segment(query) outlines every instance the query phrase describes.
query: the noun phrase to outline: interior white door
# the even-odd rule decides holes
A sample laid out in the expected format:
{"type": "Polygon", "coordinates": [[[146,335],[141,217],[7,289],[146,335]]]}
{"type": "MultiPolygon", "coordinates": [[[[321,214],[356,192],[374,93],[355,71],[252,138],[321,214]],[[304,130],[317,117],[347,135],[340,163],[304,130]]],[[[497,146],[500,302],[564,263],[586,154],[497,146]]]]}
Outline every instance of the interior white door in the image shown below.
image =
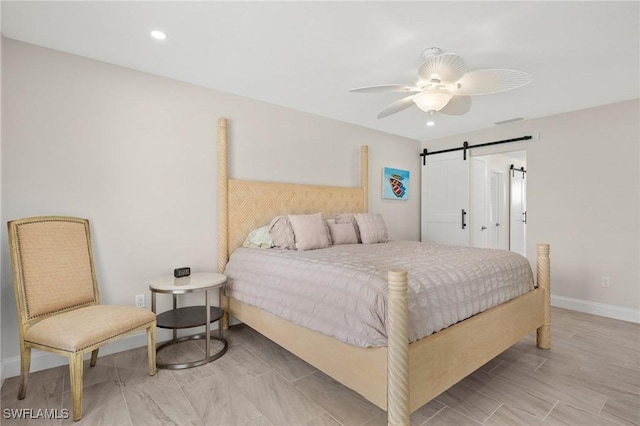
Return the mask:
{"type": "Polygon", "coordinates": [[[488,225],[488,233],[489,231],[488,244],[489,248],[501,249],[505,248],[502,243],[502,231],[505,227],[502,222],[504,199],[504,188],[503,173],[496,170],[491,170],[489,174],[489,191],[490,205],[488,225]]]}
{"type": "Polygon", "coordinates": [[[510,174],[511,189],[510,192],[510,250],[518,253],[522,255],[527,255],[525,250],[526,244],[526,173],[518,170],[512,170],[510,174]]]}
{"type": "Polygon", "coordinates": [[[422,182],[423,194],[422,198],[421,237],[422,241],[426,241],[447,244],[469,246],[469,193],[470,161],[463,159],[463,152],[456,152],[437,154],[426,157],[426,164],[422,169],[422,182]]]}
{"type": "Polygon", "coordinates": [[[475,247],[484,248],[488,247],[487,199],[487,163],[485,159],[477,158],[472,158],[472,165],[471,196],[472,197],[470,226],[471,228],[471,246],[475,247]]]}

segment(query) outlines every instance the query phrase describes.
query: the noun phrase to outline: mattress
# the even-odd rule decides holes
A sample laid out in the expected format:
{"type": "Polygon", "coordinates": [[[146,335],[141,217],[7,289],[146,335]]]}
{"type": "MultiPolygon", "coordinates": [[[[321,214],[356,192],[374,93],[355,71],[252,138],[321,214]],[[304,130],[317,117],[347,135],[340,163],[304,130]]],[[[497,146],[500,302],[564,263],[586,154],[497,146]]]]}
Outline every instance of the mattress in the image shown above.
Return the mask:
{"type": "Polygon", "coordinates": [[[502,250],[483,249],[407,241],[392,241],[387,243],[338,245],[323,249],[304,251],[269,249],[238,248],[231,255],[225,271],[227,278],[226,295],[302,326],[333,337],[348,344],[363,347],[386,346],[387,270],[400,268],[408,271],[408,298],[411,342],[415,341],[534,289],[533,275],[527,259],[518,254],[502,250]]]}

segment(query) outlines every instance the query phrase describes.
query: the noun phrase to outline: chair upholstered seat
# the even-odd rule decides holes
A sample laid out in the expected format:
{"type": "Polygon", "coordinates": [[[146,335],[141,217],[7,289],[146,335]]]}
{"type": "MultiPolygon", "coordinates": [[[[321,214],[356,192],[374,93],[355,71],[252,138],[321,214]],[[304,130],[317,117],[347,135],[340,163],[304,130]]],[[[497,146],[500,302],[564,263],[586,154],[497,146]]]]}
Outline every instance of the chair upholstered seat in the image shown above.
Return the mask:
{"type": "Polygon", "coordinates": [[[77,352],[98,344],[128,333],[135,329],[154,322],[156,318],[153,312],[131,306],[101,305],[93,305],[49,317],[36,323],[25,332],[24,340],[31,343],[69,352],[77,352]]]}

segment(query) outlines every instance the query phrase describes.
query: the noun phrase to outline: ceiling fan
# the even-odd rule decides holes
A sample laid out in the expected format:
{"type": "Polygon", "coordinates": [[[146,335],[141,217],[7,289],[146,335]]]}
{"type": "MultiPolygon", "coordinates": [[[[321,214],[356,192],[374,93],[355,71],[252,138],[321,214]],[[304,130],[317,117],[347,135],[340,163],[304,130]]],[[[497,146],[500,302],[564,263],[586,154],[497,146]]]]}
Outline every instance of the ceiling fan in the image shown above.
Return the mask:
{"type": "Polygon", "coordinates": [[[442,53],[441,48],[432,47],[421,52],[424,62],[418,70],[416,84],[391,84],[371,86],[352,89],[349,92],[362,93],[387,92],[398,92],[411,93],[410,95],[392,103],[386,107],[378,114],[378,118],[383,118],[403,110],[415,104],[420,109],[431,114],[437,112],[450,115],[462,115],[468,112],[471,106],[471,96],[497,93],[518,88],[532,82],[532,75],[525,72],[507,69],[488,69],[476,70],[467,72],[465,61],[461,56],[453,53],[442,53]]]}

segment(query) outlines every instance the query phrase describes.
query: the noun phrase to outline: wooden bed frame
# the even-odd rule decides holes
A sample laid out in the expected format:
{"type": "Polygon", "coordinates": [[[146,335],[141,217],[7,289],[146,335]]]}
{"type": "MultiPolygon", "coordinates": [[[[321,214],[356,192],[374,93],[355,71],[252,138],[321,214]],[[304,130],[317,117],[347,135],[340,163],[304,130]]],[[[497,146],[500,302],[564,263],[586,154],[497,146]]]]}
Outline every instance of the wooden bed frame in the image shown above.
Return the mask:
{"type": "MultiPolygon", "coordinates": [[[[408,343],[407,277],[406,271],[394,270],[388,272],[388,347],[364,348],[348,345],[326,335],[307,329],[230,297],[224,297],[225,311],[341,383],[357,392],[388,413],[388,424],[393,425],[410,425],[410,414],[530,333],[537,329],[537,347],[550,349],[550,279],[549,244],[538,244],[537,287],[532,291],[413,343],[408,343]]],[[[283,214],[306,214],[322,212],[326,219],[345,212],[366,212],[368,208],[368,147],[361,147],[361,187],[351,188],[229,180],[227,170],[227,120],[221,117],[218,121],[218,269],[223,272],[232,251],[241,244],[252,229],[268,224],[273,217],[283,214]]]]}

